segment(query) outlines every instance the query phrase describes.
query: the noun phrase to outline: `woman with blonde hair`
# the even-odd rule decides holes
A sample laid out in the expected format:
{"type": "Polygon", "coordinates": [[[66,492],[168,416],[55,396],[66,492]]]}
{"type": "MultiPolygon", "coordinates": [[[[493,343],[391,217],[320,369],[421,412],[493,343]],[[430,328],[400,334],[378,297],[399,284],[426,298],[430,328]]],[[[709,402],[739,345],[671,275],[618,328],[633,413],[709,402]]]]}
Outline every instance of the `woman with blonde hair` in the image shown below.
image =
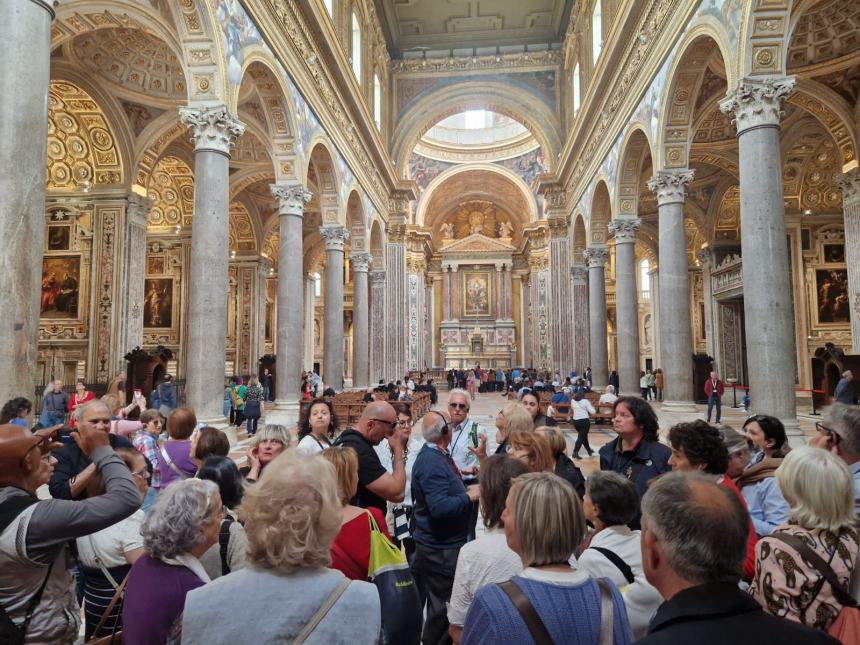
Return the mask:
{"type": "Polygon", "coordinates": [[[291,436],[288,429],[284,426],[275,424],[267,424],[260,432],[255,435],[248,453],[249,466],[243,467],[240,472],[245,476],[248,482],[255,482],[260,478],[266,466],[283,452],[291,444],[291,436]]]}
{"type": "Polygon", "coordinates": [[[244,415],[247,422],[246,428],[248,436],[254,436],[257,430],[257,425],[262,412],[264,394],[264,390],[256,376],[252,376],[249,380],[248,384],[244,397],[245,404],[244,409],[244,415]]]}
{"type": "Polygon", "coordinates": [[[508,454],[526,464],[532,472],[553,472],[555,463],[549,443],[543,435],[534,431],[525,431],[519,430],[509,435],[508,454]]]}
{"type": "Polygon", "coordinates": [[[534,431],[547,440],[554,462],[554,472],[572,485],[582,500],[585,493],[585,479],[581,471],[566,454],[567,446],[566,438],[558,427],[542,426],[534,431]]]}
{"type": "Polygon", "coordinates": [[[287,451],[269,464],[256,485],[246,490],[241,508],[246,527],[248,568],[234,572],[188,594],[183,621],[183,635],[188,642],[243,642],[252,634],[256,642],[299,642],[312,633],[312,642],[329,643],[344,641],[344,628],[348,626],[350,643],[358,645],[376,643],[380,637],[381,613],[378,593],[372,584],[362,581],[351,581],[339,571],[328,568],[331,563],[330,548],[343,523],[335,467],[321,456],[306,456],[296,451],[287,451]],[[223,620],[225,607],[230,607],[230,621],[223,620]],[[237,598],[254,600],[236,603],[237,598]]]}
{"type": "Polygon", "coordinates": [[[497,429],[496,438],[498,445],[495,454],[505,454],[507,451],[508,440],[511,434],[516,431],[529,431],[533,429],[533,420],[527,409],[521,403],[512,401],[505,405],[496,416],[495,423],[497,429]]]}
{"type": "Polygon", "coordinates": [[[825,631],[829,628],[841,610],[840,594],[827,579],[831,571],[843,590],[847,590],[858,560],[858,533],[855,527],[854,481],[844,461],[828,451],[808,446],[801,446],[790,451],[784,458],[775,475],[776,481],[789,507],[788,522],[779,526],[769,535],[758,541],[756,548],[756,572],[750,591],[766,612],[825,631]],[[816,565],[817,559],[822,559],[824,567],[816,565]]]}

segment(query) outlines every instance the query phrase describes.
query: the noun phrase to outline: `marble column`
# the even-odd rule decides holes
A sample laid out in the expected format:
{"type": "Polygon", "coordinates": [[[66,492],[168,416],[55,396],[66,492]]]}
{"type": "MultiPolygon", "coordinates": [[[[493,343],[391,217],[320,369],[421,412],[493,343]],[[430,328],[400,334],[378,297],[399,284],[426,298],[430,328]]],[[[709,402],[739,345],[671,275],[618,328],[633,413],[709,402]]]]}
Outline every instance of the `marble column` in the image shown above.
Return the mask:
{"type": "Polygon", "coordinates": [[[686,187],[693,178],[693,170],[660,170],[648,183],[649,189],[657,195],[658,208],[660,291],[659,302],[660,326],[653,329],[660,338],[659,362],[664,376],[664,407],[679,412],[694,412],[693,373],[692,357],[693,349],[690,306],[689,271],[684,220],[684,204],[686,196],[686,187]]]}
{"type": "Polygon", "coordinates": [[[588,293],[589,347],[593,387],[597,390],[603,390],[608,383],[608,351],[605,270],[605,266],[610,254],[607,247],[588,247],[584,253],[588,268],[588,293]]]}
{"type": "Polygon", "coordinates": [[[146,269],[146,235],[148,214],[153,204],[153,199],[130,193],[126,210],[126,224],[124,252],[124,281],[123,296],[125,300],[123,309],[122,322],[124,329],[124,338],[118,352],[120,358],[133,349],[143,345],[143,318],[144,284],[146,269]]]}
{"type": "Polygon", "coordinates": [[[369,305],[368,272],[372,257],[367,253],[352,253],[350,257],[352,265],[354,280],[353,320],[353,388],[365,388],[370,384],[369,363],[369,305]]]}
{"type": "MultiPolygon", "coordinates": [[[[660,330],[660,291],[659,270],[655,267],[649,273],[651,302],[652,330],[660,330]]],[[[653,333],[653,346],[655,361],[659,361],[661,356],[661,345],[659,333],[653,333]]],[[[653,367],[662,369],[662,365],[657,364],[653,367]]]]}
{"type": "Polygon", "coordinates": [[[398,203],[397,210],[391,213],[388,228],[388,241],[386,245],[386,264],[387,278],[385,319],[386,323],[386,344],[384,372],[380,377],[388,379],[402,379],[407,371],[408,348],[408,300],[406,254],[406,213],[400,209],[404,207],[398,203]]]}
{"type": "Polygon", "coordinates": [[[847,266],[851,329],[852,339],[852,354],[860,354],[860,171],[856,168],[848,173],[841,175],[838,180],[838,184],[842,192],[843,200],[845,243],[845,255],[847,266]]]}
{"type": "Polygon", "coordinates": [[[720,371],[718,362],[717,361],[715,340],[714,307],[711,277],[711,273],[714,267],[714,258],[713,251],[709,248],[704,248],[698,252],[697,257],[702,270],[704,307],[704,323],[706,346],[706,350],[709,356],[714,358],[716,370],[720,371]]]}
{"type": "Polygon", "coordinates": [[[337,393],[343,389],[344,375],[344,246],[349,237],[349,231],[344,226],[324,226],[319,229],[325,240],[326,259],[324,305],[324,350],[322,379],[327,387],[332,387],[337,393]]]}
{"type": "Polygon", "coordinates": [[[316,280],[313,274],[305,274],[303,306],[304,304],[304,321],[303,325],[304,329],[304,364],[303,371],[309,371],[313,369],[315,353],[314,318],[315,318],[316,290],[316,280]]]}
{"type": "Polygon", "coordinates": [[[586,265],[576,264],[570,268],[572,300],[572,325],[573,331],[572,342],[573,358],[572,369],[576,370],[578,374],[584,374],[586,368],[592,365],[592,375],[594,371],[591,361],[589,330],[589,296],[588,291],[589,269],[586,265]]]}
{"type": "Polygon", "coordinates": [[[303,243],[302,230],[304,205],[310,201],[312,195],[298,182],[271,184],[270,189],[278,204],[279,232],[277,305],[275,404],[266,412],[265,423],[290,426],[298,422],[303,352],[303,299],[305,283],[303,269],[303,243]]]}
{"type": "Polygon", "coordinates": [[[223,402],[228,303],[228,291],[225,287],[228,281],[229,251],[229,172],[230,150],[236,138],[244,133],[245,125],[231,116],[226,107],[189,107],[180,108],[180,120],[189,128],[195,147],[195,185],[189,278],[187,322],[186,404],[195,410],[198,420],[210,424],[225,425],[223,402]]]}
{"type": "Polygon", "coordinates": [[[789,435],[803,437],[796,416],[795,386],[797,370],[793,321],[794,317],[790,268],[786,232],[779,126],[782,103],[793,90],[795,78],[780,78],[761,82],[746,79],[720,103],[720,109],[734,118],[738,133],[744,298],[747,356],[752,399],[757,413],[768,414],[781,419],[789,435]]]}
{"type": "Polygon", "coordinates": [[[554,216],[549,218],[550,300],[550,318],[553,322],[549,327],[549,336],[551,348],[551,366],[553,373],[558,372],[562,375],[566,375],[574,368],[571,347],[573,336],[573,320],[570,287],[570,242],[568,234],[570,216],[554,216]]]}
{"type": "Polygon", "coordinates": [[[0,345],[5,349],[0,364],[0,394],[2,401],[21,396],[32,398],[35,384],[40,311],[43,242],[45,227],[45,183],[51,26],[54,17],[53,2],[46,0],[6,0],[0,4],[0,40],[4,45],[5,64],[0,79],[0,163],[0,234],[5,249],[0,262],[0,291],[3,295],[4,311],[0,325],[0,345]]]}
{"type": "Polygon", "coordinates": [[[621,394],[629,395],[639,395],[640,356],[638,308],[635,251],[635,240],[642,222],[637,218],[612,220],[608,228],[610,233],[615,237],[616,259],[616,328],[618,351],[618,371],[621,394]]]}
{"type": "Polygon", "coordinates": [[[386,373],[385,340],[386,331],[385,322],[386,272],[382,270],[374,270],[369,272],[370,288],[370,334],[372,339],[371,348],[371,356],[370,377],[373,383],[385,378],[386,373]]]}

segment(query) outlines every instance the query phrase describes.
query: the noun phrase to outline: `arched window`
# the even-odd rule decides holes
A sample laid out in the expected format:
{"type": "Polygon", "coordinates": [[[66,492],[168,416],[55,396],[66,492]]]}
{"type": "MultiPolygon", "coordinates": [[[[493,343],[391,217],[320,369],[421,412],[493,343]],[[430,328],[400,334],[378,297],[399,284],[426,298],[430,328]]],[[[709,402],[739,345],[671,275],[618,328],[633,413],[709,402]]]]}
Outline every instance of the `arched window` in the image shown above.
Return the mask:
{"type": "Polygon", "coordinates": [[[650,263],[648,259],[643,259],[640,263],[640,289],[641,297],[644,301],[650,299],[650,263]]]}
{"type": "Polygon", "coordinates": [[[333,17],[333,0],[324,0],[324,3],[327,11],[330,17],[333,17]]]}
{"type": "Polygon", "coordinates": [[[361,84],[361,63],[362,37],[360,23],[357,15],[354,11],[352,14],[352,68],[357,79],[361,84]]]}
{"type": "Polygon", "coordinates": [[[374,74],[373,99],[373,110],[374,120],[377,126],[377,128],[381,130],[382,93],[381,83],[378,74],[374,74]]]}
{"type": "Polygon", "coordinates": [[[313,274],[314,286],[314,297],[321,297],[321,276],[318,272],[313,274]]]}
{"type": "Polygon", "coordinates": [[[603,46],[602,25],[602,15],[601,6],[602,0],[595,0],[592,16],[592,42],[593,64],[596,65],[603,46]]]}
{"type": "Polygon", "coordinates": [[[578,113],[581,103],[580,69],[579,61],[577,62],[573,70],[572,83],[573,114],[575,115],[578,113]]]}

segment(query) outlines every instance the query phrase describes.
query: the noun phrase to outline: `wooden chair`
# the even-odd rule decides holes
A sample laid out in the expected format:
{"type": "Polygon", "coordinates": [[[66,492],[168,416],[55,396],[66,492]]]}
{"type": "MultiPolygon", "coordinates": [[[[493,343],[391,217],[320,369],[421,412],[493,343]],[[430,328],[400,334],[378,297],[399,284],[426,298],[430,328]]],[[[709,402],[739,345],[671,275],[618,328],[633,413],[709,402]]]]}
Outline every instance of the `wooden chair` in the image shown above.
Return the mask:
{"type": "Polygon", "coordinates": [[[601,404],[597,406],[596,405],[597,413],[592,416],[592,420],[595,424],[606,423],[611,423],[614,416],[614,406],[611,404],[601,404]]]}

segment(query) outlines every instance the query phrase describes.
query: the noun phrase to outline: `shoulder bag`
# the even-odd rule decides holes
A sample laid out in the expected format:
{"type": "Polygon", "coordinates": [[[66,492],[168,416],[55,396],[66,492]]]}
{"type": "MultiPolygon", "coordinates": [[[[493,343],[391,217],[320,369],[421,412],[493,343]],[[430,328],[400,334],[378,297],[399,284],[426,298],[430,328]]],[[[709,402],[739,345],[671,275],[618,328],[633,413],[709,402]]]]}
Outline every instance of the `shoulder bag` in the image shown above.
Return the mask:
{"type": "Polygon", "coordinates": [[[599,552],[609,560],[617,567],[629,584],[633,583],[635,579],[635,576],[630,566],[619,556],[614,552],[607,548],[595,546],[590,546],[589,548],[599,552]]]}
{"type": "MultiPolygon", "coordinates": [[[[509,598],[527,627],[532,638],[537,645],[554,645],[554,642],[547,629],[534,607],[525,594],[513,580],[497,584],[509,598]]],[[[602,579],[595,580],[600,590],[600,629],[598,645],[613,645],[614,641],[613,633],[614,629],[613,620],[614,607],[611,591],[607,583],[602,579]]]]}
{"type": "Polygon", "coordinates": [[[293,645],[300,645],[305,642],[310,635],[349,586],[351,582],[350,578],[345,578],[332,592],[326,600],[308,622],[293,642],[293,645]]]}
{"type": "MultiPolygon", "coordinates": [[[[122,641],[122,631],[119,627],[121,622],[121,614],[115,618],[113,629],[111,635],[100,637],[97,636],[87,641],[86,645],[121,645],[122,641]]],[[[93,633],[97,635],[101,631],[108,619],[117,603],[121,600],[128,577],[128,573],[116,588],[115,592],[111,600],[93,633]]]]}
{"type": "Polygon", "coordinates": [[[845,644],[853,644],[860,643],[860,609],[857,602],[839,581],[838,577],[828,563],[814,550],[807,545],[802,539],[795,535],[783,532],[774,532],[769,536],[789,545],[829,583],[836,599],[843,607],[826,633],[845,644]]]}
{"type": "Polygon", "coordinates": [[[221,524],[219,532],[219,548],[221,561],[222,575],[228,575],[231,571],[228,560],[228,555],[230,536],[231,526],[234,521],[234,519],[228,512],[221,524]]]}
{"type": "Polygon", "coordinates": [[[188,478],[193,475],[183,471],[172,461],[167,452],[163,443],[159,448],[160,453],[165,462],[170,469],[178,476],[183,480],[188,478]]]}

